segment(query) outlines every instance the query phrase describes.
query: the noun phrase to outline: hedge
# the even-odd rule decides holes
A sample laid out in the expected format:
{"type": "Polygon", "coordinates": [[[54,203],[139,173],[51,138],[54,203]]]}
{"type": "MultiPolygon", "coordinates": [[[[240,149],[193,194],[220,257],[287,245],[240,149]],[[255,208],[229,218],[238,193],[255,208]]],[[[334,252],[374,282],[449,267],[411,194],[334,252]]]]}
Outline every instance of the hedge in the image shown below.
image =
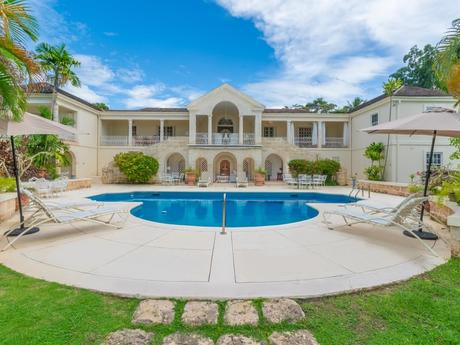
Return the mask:
{"type": "Polygon", "coordinates": [[[147,156],[140,152],[126,152],[117,154],[114,158],[115,163],[123,174],[127,177],[128,181],[132,183],[147,183],[158,172],[159,164],[157,160],[151,156],[147,156]]]}

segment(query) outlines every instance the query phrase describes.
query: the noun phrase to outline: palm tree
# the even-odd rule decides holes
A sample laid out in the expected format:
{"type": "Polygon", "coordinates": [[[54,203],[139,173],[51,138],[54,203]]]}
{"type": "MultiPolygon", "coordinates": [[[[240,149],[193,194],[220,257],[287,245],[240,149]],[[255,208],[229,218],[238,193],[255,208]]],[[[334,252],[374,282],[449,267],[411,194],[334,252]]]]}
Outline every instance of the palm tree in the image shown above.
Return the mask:
{"type": "MultiPolygon", "coordinates": [[[[395,91],[402,87],[403,86],[403,82],[399,79],[390,78],[388,81],[383,84],[383,88],[384,92],[387,96],[389,96],[390,101],[389,104],[389,121],[393,120],[392,119],[392,99],[395,91]]],[[[390,136],[388,133],[387,138],[387,142],[386,146],[385,159],[382,171],[382,180],[384,177],[387,163],[389,147],[390,140],[390,136]]]]}
{"type": "Polygon", "coordinates": [[[452,22],[452,26],[448,31],[443,39],[437,44],[438,53],[436,57],[434,67],[436,76],[452,95],[458,99],[457,106],[460,102],[460,17],[452,22]]]}
{"type": "Polygon", "coordinates": [[[1,105],[0,113],[0,117],[5,118],[11,118],[15,120],[20,120],[26,109],[26,94],[22,86],[27,83],[31,82],[40,72],[39,66],[34,60],[24,46],[26,39],[37,40],[38,36],[38,24],[34,17],[30,14],[24,0],[0,0],[0,101],[1,105]]]}
{"type": "Polygon", "coordinates": [[[80,66],[80,62],[75,59],[69,52],[64,44],[55,46],[45,43],[40,43],[36,49],[36,58],[40,63],[43,69],[47,74],[48,79],[53,85],[52,112],[54,121],[59,121],[59,115],[55,108],[56,108],[57,91],[59,87],[63,87],[69,82],[76,87],[80,87],[80,81],[73,68],[80,66]]]}
{"type": "Polygon", "coordinates": [[[355,97],[352,102],[348,101],[346,106],[349,110],[350,112],[352,111],[361,105],[366,102],[366,100],[360,97],[355,97]]]}

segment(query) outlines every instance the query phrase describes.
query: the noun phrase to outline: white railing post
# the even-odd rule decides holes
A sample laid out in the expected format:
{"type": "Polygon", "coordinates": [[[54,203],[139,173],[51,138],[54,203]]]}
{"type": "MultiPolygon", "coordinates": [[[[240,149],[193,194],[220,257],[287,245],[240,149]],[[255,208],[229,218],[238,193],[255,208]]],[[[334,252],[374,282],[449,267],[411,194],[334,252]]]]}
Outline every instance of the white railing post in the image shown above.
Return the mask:
{"type": "Polygon", "coordinates": [[[238,135],[239,135],[238,139],[239,145],[243,145],[243,130],[244,123],[243,125],[244,119],[244,118],[241,114],[239,117],[239,131],[238,135]]]}
{"type": "Polygon", "coordinates": [[[208,129],[207,140],[207,144],[209,145],[213,144],[212,135],[212,115],[208,115],[208,129]]]}
{"type": "Polygon", "coordinates": [[[163,142],[164,140],[164,119],[161,119],[160,122],[160,142],[163,142]]]}

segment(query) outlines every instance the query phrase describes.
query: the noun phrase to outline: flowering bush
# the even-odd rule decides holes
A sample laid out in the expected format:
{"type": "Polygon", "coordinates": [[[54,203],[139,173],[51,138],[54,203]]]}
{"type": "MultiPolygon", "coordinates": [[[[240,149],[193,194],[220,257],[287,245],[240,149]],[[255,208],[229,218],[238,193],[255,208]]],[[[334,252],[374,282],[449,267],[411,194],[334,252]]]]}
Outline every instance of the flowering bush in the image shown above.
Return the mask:
{"type": "Polygon", "coordinates": [[[135,183],[147,183],[158,171],[159,165],[157,160],[151,156],[147,156],[140,152],[126,152],[117,154],[114,158],[115,163],[123,174],[127,177],[128,181],[135,183]]]}

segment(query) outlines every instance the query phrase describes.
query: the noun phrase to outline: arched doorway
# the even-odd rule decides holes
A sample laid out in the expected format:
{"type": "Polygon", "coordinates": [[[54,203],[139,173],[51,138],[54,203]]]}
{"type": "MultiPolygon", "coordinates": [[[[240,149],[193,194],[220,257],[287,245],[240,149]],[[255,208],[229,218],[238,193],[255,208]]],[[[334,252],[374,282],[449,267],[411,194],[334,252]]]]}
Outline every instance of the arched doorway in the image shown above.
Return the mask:
{"type": "Polygon", "coordinates": [[[221,145],[227,145],[238,144],[238,131],[240,118],[239,111],[237,107],[234,103],[227,101],[222,101],[215,105],[212,111],[212,129],[214,134],[213,137],[213,143],[221,145]]]}
{"type": "Polygon", "coordinates": [[[245,158],[243,161],[243,171],[246,175],[248,179],[248,180],[252,181],[254,178],[254,166],[255,164],[253,159],[251,158],[245,158]]]}
{"type": "Polygon", "coordinates": [[[216,180],[218,176],[224,177],[228,177],[228,180],[231,182],[236,179],[237,169],[237,161],[235,157],[232,153],[227,152],[218,153],[215,158],[213,163],[214,169],[214,173],[216,180]]]}
{"type": "Polygon", "coordinates": [[[278,175],[283,173],[283,161],[280,156],[279,156],[275,154],[271,154],[266,158],[265,163],[265,169],[267,173],[266,175],[266,179],[270,181],[276,181],[280,175],[278,175]]]}
{"type": "Polygon", "coordinates": [[[168,158],[166,162],[166,173],[183,173],[185,169],[185,158],[179,153],[172,153],[168,158]]]}
{"type": "Polygon", "coordinates": [[[73,178],[77,177],[76,176],[76,161],[74,153],[70,151],[65,154],[66,160],[67,158],[68,165],[60,167],[60,175],[64,177],[73,178]]]}

